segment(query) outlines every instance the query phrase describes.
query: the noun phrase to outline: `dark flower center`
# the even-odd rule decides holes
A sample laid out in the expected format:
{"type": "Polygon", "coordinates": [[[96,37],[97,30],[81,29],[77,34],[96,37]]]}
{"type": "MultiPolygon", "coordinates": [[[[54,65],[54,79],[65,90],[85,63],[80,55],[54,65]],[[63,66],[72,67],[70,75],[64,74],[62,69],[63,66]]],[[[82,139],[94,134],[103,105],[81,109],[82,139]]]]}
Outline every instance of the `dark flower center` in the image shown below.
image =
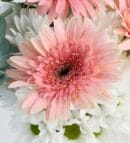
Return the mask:
{"type": "Polygon", "coordinates": [[[67,66],[63,67],[58,73],[58,76],[61,78],[67,76],[70,72],[72,68],[70,67],[72,66],[67,66]]]}
{"type": "Polygon", "coordinates": [[[43,66],[43,70],[45,66],[45,71],[42,72],[45,72],[41,74],[45,77],[42,77],[44,83],[51,85],[50,89],[51,88],[61,89],[68,87],[72,82],[74,85],[75,86],[78,81],[79,83],[79,79],[82,78],[86,78],[86,73],[89,72],[90,68],[89,69],[90,64],[86,63],[86,56],[88,52],[88,46],[80,45],[73,43],[68,43],[70,42],[64,44],[62,44],[58,47],[49,53],[48,54],[48,60],[47,62],[45,58],[45,65],[43,66]],[[85,66],[87,66],[86,70],[84,70],[85,68],[85,66]]]}

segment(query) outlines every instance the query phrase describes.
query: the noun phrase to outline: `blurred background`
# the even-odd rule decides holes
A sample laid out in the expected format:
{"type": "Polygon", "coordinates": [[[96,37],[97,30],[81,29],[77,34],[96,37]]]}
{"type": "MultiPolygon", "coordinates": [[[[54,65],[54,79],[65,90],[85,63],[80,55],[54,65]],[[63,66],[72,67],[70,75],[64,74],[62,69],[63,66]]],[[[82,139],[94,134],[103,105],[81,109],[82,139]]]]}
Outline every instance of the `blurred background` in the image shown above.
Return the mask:
{"type": "Polygon", "coordinates": [[[0,108],[0,143],[15,143],[15,133],[12,133],[10,128],[9,123],[11,117],[11,113],[6,109],[4,109],[0,108]]]}

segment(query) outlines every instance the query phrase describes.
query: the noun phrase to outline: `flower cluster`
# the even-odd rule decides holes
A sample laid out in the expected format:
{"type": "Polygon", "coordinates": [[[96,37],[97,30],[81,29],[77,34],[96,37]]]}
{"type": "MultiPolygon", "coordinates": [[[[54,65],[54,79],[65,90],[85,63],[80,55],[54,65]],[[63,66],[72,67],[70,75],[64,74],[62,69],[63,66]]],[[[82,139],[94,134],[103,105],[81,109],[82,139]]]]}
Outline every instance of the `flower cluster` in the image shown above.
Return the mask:
{"type": "Polygon", "coordinates": [[[129,107],[130,99],[129,93],[130,93],[129,85],[130,71],[129,65],[130,35],[130,0],[71,0],[13,0],[9,2],[0,2],[0,106],[13,111],[11,118],[10,125],[16,134],[16,142],[23,143],[99,143],[124,143],[129,143],[130,139],[130,111],[129,107]]]}

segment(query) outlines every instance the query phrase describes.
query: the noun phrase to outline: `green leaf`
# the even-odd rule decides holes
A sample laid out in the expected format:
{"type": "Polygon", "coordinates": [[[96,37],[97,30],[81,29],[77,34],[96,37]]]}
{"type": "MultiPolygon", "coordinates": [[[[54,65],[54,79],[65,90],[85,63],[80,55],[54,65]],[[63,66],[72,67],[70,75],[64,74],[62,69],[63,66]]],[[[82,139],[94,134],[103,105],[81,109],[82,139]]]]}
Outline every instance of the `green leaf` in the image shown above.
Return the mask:
{"type": "Polygon", "coordinates": [[[7,60],[10,56],[14,55],[12,54],[18,52],[18,48],[15,47],[11,44],[10,43],[7,39],[3,38],[1,39],[0,40],[0,84],[1,84],[7,81],[8,79],[5,74],[5,70],[10,68],[10,67],[7,62],[7,60]]]}
{"type": "Polygon", "coordinates": [[[7,61],[8,57],[9,59],[9,54],[5,54],[7,55],[0,56],[0,68],[6,65],[7,61]]]}
{"type": "Polygon", "coordinates": [[[12,67],[7,63],[6,65],[0,68],[0,75],[1,73],[2,72],[3,72],[8,69],[12,67]]]}
{"type": "Polygon", "coordinates": [[[11,2],[13,0],[2,0],[0,1],[7,2],[11,2]]]}
{"type": "Polygon", "coordinates": [[[6,54],[10,52],[9,49],[10,51],[10,46],[11,46],[9,42],[9,41],[4,38],[0,39],[0,56],[3,56],[1,55],[6,54]]]}
{"type": "Polygon", "coordinates": [[[7,62],[6,62],[10,55],[11,45],[8,40],[4,39],[6,38],[1,38],[3,39],[0,39],[0,68],[6,65],[7,62]]]}
{"type": "Polygon", "coordinates": [[[0,85],[7,81],[8,79],[8,78],[5,73],[5,70],[10,68],[11,67],[7,64],[1,68],[0,69],[0,85]]]}
{"type": "Polygon", "coordinates": [[[6,31],[6,24],[5,17],[11,13],[13,11],[12,8],[10,8],[8,9],[0,15],[0,39],[5,37],[6,31]]]}
{"type": "Polygon", "coordinates": [[[0,38],[4,38],[5,37],[6,29],[6,23],[4,18],[2,17],[0,17],[0,38]]]}
{"type": "MultiPolygon", "coordinates": [[[[10,68],[10,67],[7,62],[7,59],[14,53],[18,52],[18,48],[14,47],[5,37],[6,31],[6,24],[5,17],[9,15],[12,11],[12,8],[9,8],[0,15],[0,84],[2,84],[8,80],[8,78],[5,74],[5,70],[10,68]]],[[[8,2],[11,0],[2,0],[8,2]]]]}
{"type": "Polygon", "coordinates": [[[0,76],[0,85],[5,83],[8,79],[4,74],[0,76]]]}
{"type": "Polygon", "coordinates": [[[15,46],[11,44],[7,39],[3,38],[1,39],[0,40],[0,56],[2,56],[4,54],[10,54],[14,53],[19,52],[18,48],[17,47],[13,47],[15,46]]]}

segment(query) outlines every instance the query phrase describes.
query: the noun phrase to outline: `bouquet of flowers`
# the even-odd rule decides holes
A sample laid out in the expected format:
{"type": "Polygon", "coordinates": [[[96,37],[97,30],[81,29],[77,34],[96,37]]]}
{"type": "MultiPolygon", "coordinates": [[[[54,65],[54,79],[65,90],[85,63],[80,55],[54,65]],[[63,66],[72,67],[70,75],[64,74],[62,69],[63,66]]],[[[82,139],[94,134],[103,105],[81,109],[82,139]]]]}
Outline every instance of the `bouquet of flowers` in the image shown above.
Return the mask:
{"type": "Polygon", "coordinates": [[[130,137],[130,57],[130,0],[1,0],[0,5],[0,104],[1,108],[5,108],[11,112],[11,119],[10,124],[11,130],[17,134],[16,139],[16,143],[118,143],[130,143],[130,137]]]}

